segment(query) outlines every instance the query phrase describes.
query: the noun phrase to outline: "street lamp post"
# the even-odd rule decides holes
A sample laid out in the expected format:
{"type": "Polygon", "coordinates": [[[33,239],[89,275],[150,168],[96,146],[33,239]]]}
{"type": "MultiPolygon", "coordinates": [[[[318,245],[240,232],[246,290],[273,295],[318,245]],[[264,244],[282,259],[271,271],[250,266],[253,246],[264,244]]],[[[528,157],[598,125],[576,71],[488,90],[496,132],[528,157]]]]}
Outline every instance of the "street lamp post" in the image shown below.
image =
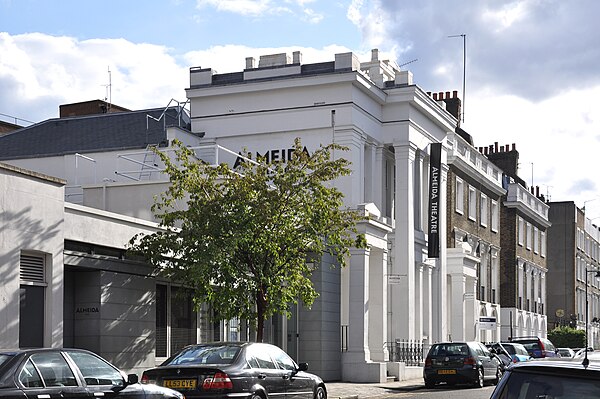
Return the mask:
{"type": "Polygon", "coordinates": [[[584,359],[582,363],[584,367],[588,367],[589,361],[587,354],[588,352],[588,332],[589,328],[588,311],[588,273],[595,273],[595,277],[598,278],[600,277],[600,270],[597,269],[593,270],[589,270],[586,266],[585,281],[585,350],[584,348],[585,354],[584,359]]]}

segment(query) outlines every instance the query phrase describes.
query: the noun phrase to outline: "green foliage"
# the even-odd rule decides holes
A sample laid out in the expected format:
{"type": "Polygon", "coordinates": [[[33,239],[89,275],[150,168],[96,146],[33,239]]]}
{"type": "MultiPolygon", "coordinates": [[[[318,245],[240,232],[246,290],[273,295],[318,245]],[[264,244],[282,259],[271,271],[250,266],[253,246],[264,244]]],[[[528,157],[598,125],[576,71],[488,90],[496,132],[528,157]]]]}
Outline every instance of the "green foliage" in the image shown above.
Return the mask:
{"type": "Polygon", "coordinates": [[[192,288],[196,305],[209,302],[217,312],[220,319],[238,318],[258,322],[258,340],[262,339],[263,320],[275,314],[289,314],[290,305],[300,300],[309,308],[318,295],[310,279],[313,272],[311,256],[318,261],[324,253],[330,252],[342,266],[349,255],[349,247],[366,247],[364,236],[356,234],[356,223],[363,218],[354,211],[344,209],[342,193],[330,183],[337,178],[350,174],[349,162],[342,158],[331,160],[331,152],[346,149],[334,144],[323,146],[310,155],[302,147],[300,141],[296,140],[293,154],[288,161],[268,164],[261,160],[242,162],[235,171],[225,164],[214,167],[197,160],[191,151],[177,142],[174,159],[163,153],[157,152],[164,163],[171,182],[169,189],[155,200],[152,210],[165,230],[151,235],[133,237],[130,242],[130,249],[144,256],[161,275],[192,288]]]}
{"type": "Polygon", "coordinates": [[[557,347],[563,347],[578,348],[585,347],[585,331],[572,328],[568,326],[559,326],[548,332],[548,339],[557,347]]]}

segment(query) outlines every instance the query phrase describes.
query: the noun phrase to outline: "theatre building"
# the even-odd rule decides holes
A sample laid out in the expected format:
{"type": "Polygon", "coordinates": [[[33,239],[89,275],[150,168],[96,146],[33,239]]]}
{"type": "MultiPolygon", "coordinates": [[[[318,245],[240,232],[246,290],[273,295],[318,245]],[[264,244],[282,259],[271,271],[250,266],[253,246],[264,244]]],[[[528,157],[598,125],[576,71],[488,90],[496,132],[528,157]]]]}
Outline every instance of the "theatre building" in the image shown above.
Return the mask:
{"type": "MultiPolygon", "coordinates": [[[[64,258],[45,287],[54,294],[52,308],[64,309],[45,329],[44,343],[72,342],[87,347],[90,343],[70,335],[69,323],[96,318],[100,342],[113,331],[111,320],[125,320],[132,316],[148,321],[150,333],[136,331],[140,324],[131,324],[129,332],[140,340],[110,341],[119,351],[125,344],[146,355],[131,368],[143,367],[161,360],[184,343],[221,339],[252,339],[252,334],[243,320],[210,323],[208,306],[197,312],[186,303],[178,304],[176,291],[184,288],[148,277],[148,271],[121,253],[133,230],[150,232],[155,227],[150,210],[153,195],[165,190],[166,180],[148,146],[169,150],[175,137],[194,150],[199,159],[212,164],[226,162],[234,167],[240,153],[248,152],[284,162],[297,137],[308,152],[333,142],[349,148],[333,155],[351,160],[352,173],[333,182],[345,194],[345,205],[371,216],[357,226],[369,243],[368,249],[353,249],[346,268],[331,267],[333,259],[323,258],[313,281],[320,296],[310,310],[299,305],[290,318],[276,317],[267,324],[266,339],[282,347],[299,361],[310,362],[311,370],[328,380],[383,382],[390,376],[405,378],[407,371],[395,357],[396,341],[410,341],[425,345],[450,339],[465,323],[455,327],[449,301],[447,259],[448,134],[455,131],[458,119],[447,110],[447,102],[432,97],[414,83],[412,74],[389,61],[379,59],[378,50],[372,50],[371,59],[362,62],[352,53],[336,54],[333,60],[303,65],[300,52],[262,56],[257,60],[247,57],[243,71],[219,75],[209,68],[190,68],[190,85],[186,91],[190,109],[188,114],[179,103],[164,110],[126,111],[89,115],[74,115],[47,121],[0,137],[0,160],[16,167],[63,179],[55,182],[57,199],[63,192],[68,203],[63,205],[65,215],[98,212],[97,218],[114,218],[118,232],[98,242],[94,225],[83,231],[76,222],[62,250],[57,242],[52,251],[54,259],[64,258]],[[94,297],[78,302],[85,283],[95,286],[94,297]],[[440,197],[431,213],[430,198],[440,197]],[[127,287],[137,293],[129,297],[127,287]],[[430,232],[432,220],[438,227],[430,232]],[[100,263],[104,253],[108,264],[100,263]],[[65,140],[52,140],[60,134],[65,140]]],[[[20,249],[1,241],[12,250],[10,265],[17,266],[20,249]]],[[[497,195],[496,183],[492,180],[483,192],[497,195]]],[[[17,308],[4,309],[8,321],[17,308]]],[[[10,328],[18,330],[19,320],[11,319],[10,328]]],[[[497,245],[492,238],[486,250],[497,245]]],[[[415,366],[414,378],[422,372],[415,366]]],[[[452,240],[462,238],[462,230],[452,240]]]]}

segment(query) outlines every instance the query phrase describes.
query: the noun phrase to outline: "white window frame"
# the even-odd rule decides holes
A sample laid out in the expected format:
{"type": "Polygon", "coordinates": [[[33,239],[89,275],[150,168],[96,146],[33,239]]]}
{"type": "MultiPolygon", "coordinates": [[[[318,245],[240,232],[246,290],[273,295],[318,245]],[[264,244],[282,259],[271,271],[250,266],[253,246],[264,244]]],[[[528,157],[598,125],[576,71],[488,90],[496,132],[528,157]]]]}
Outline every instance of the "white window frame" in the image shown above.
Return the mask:
{"type": "Polygon", "coordinates": [[[532,227],[531,223],[527,222],[525,222],[526,230],[526,248],[527,250],[531,250],[532,248],[532,227]]]}
{"type": "Polygon", "coordinates": [[[480,196],[480,225],[484,227],[487,227],[488,223],[488,198],[485,194],[481,193],[480,196]]]}
{"type": "Polygon", "coordinates": [[[455,207],[455,211],[463,216],[464,212],[464,184],[463,180],[457,177],[456,180],[455,207]]]}
{"type": "Polygon", "coordinates": [[[468,209],[468,219],[474,221],[476,221],[477,215],[476,192],[475,188],[469,185],[468,209]]]}
{"type": "Polygon", "coordinates": [[[523,246],[524,244],[524,220],[520,217],[518,217],[517,221],[518,227],[517,225],[518,231],[518,245],[523,246]]]}
{"type": "Polygon", "coordinates": [[[533,230],[533,250],[535,254],[539,254],[539,231],[537,227],[534,227],[533,230]]]}
{"type": "Polygon", "coordinates": [[[498,232],[499,226],[499,211],[498,202],[494,200],[491,200],[491,230],[494,232],[498,232]]]}
{"type": "Polygon", "coordinates": [[[542,230],[540,239],[541,243],[541,255],[542,257],[546,257],[546,232],[542,230]]]}

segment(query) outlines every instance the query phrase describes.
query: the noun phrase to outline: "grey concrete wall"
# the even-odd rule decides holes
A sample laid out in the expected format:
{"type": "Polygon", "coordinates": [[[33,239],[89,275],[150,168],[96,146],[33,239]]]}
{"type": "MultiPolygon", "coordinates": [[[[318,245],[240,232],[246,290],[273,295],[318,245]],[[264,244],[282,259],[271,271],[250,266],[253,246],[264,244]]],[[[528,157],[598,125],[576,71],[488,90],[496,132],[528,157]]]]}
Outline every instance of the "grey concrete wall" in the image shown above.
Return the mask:
{"type": "Polygon", "coordinates": [[[332,268],[333,260],[329,255],[323,257],[319,270],[314,271],[313,278],[314,287],[320,295],[315,301],[311,309],[301,306],[299,312],[299,337],[298,362],[309,362],[309,371],[318,375],[326,381],[335,381],[341,379],[341,356],[340,325],[341,321],[340,308],[340,271],[339,267],[332,268]]]}
{"type": "Polygon", "coordinates": [[[62,324],[63,268],[62,250],[63,246],[64,204],[64,186],[62,181],[6,165],[0,164],[0,348],[19,348],[19,275],[20,255],[22,251],[31,251],[36,254],[44,256],[46,261],[46,281],[48,285],[45,291],[44,346],[63,346],[62,324]]]}
{"type": "Polygon", "coordinates": [[[153,278],[129,274],[103,271],[100,277],[100,297],[101,311],[99,336],[100,340],[100,354],[118,367],[130,373],[134,372],[141,376],[143,370],[154,366],[155,356],[155,282],[153,278]]]}

